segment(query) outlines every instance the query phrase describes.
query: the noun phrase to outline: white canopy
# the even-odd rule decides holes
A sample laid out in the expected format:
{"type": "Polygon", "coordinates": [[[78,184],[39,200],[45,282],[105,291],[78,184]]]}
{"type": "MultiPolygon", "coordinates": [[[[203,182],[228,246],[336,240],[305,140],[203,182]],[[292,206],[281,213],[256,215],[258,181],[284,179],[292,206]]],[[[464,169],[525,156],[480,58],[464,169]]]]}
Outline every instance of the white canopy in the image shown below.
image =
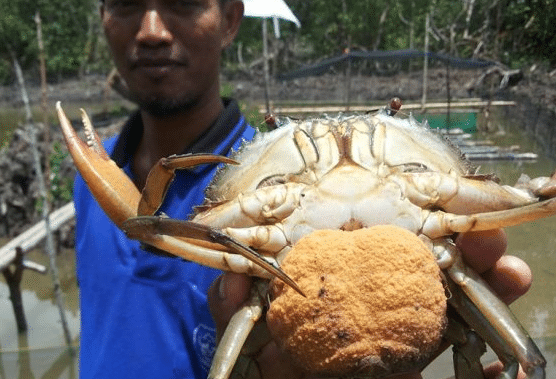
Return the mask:
{"type": "Polygon", "coordinates": [[[247,17],[270,18],[278,18],[293,22],[297,27],[301,26],[300,22],[287,5],[284,0],[243,0],[245,9],[244,14],[247,17]]]}
{"type": "Polygon", "coordinates": [[[267,113],[270,113],[269,86],[270,79],[269,74],[268,59],[267,24],[267,19],[272,17],[274,25],[274,31],[276,38],[280,38],[279,19],[283,19],[295,23],[299,29],[301,26],[300,22],[287,5],[284,0],[243,0],[244,6],[244,16],[262,18],[263,40],[264,73],[265,81],[265,100],[267,113]]]}

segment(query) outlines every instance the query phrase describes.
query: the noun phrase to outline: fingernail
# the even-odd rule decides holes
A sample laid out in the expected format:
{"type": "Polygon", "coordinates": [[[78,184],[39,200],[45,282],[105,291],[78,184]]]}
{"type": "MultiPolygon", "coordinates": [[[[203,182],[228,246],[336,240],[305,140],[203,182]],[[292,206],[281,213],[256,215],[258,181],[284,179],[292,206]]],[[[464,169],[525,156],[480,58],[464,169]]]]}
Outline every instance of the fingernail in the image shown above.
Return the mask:
{"type": "Polygon", "coordinates": [[[227,296],[226,290],[227,288],[227,284],[225,280],[225,275],[223,275],[220,277],[219,286],[219,292],[218,290],[220,300],[225,300],[227,296]]]}

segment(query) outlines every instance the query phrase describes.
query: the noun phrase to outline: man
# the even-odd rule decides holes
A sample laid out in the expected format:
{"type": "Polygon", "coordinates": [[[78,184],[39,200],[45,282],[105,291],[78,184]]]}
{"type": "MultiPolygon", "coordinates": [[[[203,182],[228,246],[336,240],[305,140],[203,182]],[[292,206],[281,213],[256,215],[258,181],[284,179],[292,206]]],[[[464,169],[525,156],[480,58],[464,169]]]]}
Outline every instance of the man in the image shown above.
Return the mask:
{"type": "MultiPolygon", "coordinates": [[[[117,67],[140,108],[127,122],[120,135],[107,141],[105,146],[113,158],[128,174],[139,188],[143,187],[149,170],[160,158],[179,153],[211,152],[225,155],[240,146],[242,139],[252,139],[254,130],[247,125],[235,101],[220,99],[219,71],[221,51],[233,41],[243,17],[243,3],[238,0],[103,0],[100,9],[103,27],[117,67]]],[[[78,178],[75,185],[77,270],[81,296],[82,324],[80,358],[80,378],[206,378],[215,345],[215,330],[206,302],[206,290],[220,272],[193,263],[157,256],[142,250],[137,242],[128,240],[106,217],[91,196],[82,179],[78,178]]],[[[216,170],[212,165],[179,172],[161,209],[171,217],[185,219],[192,211],[192,207],[202,202],[205,188],[216,170]]]]}
{"type": "MultiPolygon", "coordinates": [[[[210,152],[223,155],[239,146],[241,139],[251,139],[255,131],[246,125],[235,102],[219,97],[219,68],[221,51],[231,43],[241,23],[243,4],[238,0],[104,0],[100,7],[103,27],[117,67],[141,109],[129,118],[120,135],[107,141],[106,148],[139,188],[143,187],[148,171],[162,157],[178,153],[210,152]]],[[[142,250],[137,242],[128,240],[110,221],[92,198],[83,181],[78,177],[75,185],[77,266],[81,297],[82,327],[80,357],[80,378],[205,378],[212,357],[215,331],[207,306],[206,292],[220,272],[196,264],[157,256],[142,250]]],[[[202,203],[204,189],[214,174],[213,166],[179,172],[161,209],[172,218],[186,218],[193,206],[202,203]]],[[[228,275],[214,283],[210,294],[217,325],[221,331],[245,298],[250,279],[239,275],[228,275]]],[[[294,378],[299,374],[286,357],[281,356],[272,343],[261,354],[260,361],[265,377],[294,378]]],[[[487,257],[471,263],[485,271],[493,266],[505,249],[504,240],[497,231],[493,237],[483,241],[494,241],[491,247],[461,247],[467,252],[488,253],[487,257]]],[[[531,280],[526,278],[515,288],[515,279],[502,288],[519,295],[531,280]]],[[[492,270],[490,276],[496,280],[500,272],[515,272],[515,270],[492,270]]]]}

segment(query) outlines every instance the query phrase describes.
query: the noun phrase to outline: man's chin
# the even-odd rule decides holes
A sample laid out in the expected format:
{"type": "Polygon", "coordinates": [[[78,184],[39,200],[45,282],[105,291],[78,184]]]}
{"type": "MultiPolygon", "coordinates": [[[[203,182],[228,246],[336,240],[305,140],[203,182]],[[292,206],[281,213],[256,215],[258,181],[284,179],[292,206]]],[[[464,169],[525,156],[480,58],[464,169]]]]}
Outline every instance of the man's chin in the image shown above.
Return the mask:
{"type": "Polygon", "coordinates": [[[178,99],[172,98],[158,97],[142,98],[138,96],[134,96],[134,101],[140,108],[142,110],[156,117],[170,117],[187,111],[194,107],[197,103],[196,99],[186,98],[178,99]]]}

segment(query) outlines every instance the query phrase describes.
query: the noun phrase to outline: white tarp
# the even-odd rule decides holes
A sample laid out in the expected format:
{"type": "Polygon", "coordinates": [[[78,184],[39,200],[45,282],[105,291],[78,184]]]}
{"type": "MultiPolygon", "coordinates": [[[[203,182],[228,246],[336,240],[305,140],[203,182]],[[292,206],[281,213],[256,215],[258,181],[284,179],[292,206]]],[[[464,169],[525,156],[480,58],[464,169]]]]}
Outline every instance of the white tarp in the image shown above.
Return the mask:
{"type": "Polygon", "coordinates": [[[301,26],[300,22],[287,5],[284,0],[243,0],[245,9],[244,14],[246,17],[250,17],[282,19],[295,23],[297,27],[301,26]]]}
{"type": "Polygon", "coordinates": [[[300,22],[287,5],[284,0],[243,0],[244,6],[244,16],[251,17],[262,18],[263,40],[264,73],[265,83],[265,100],[267,113],[270,113],[269,84],[270,79],[269,75],[268,58],[269,60],[267,35],[267,19],[272,18],[274,26],[274,31],[276,38],[280,38],[279,19],[290,21],[296,24],[299,29],[301,26],[300,22]]]}

